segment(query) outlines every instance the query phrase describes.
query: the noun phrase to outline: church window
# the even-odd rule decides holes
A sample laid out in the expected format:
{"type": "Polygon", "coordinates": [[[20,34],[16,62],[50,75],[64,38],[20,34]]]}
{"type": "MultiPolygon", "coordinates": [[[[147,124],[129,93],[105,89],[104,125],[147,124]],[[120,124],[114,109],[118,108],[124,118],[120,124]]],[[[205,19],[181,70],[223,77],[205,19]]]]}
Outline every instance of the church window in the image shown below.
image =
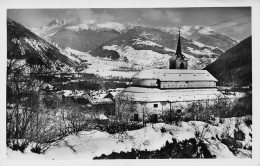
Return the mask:
{"type": "Polygon", "coordinates": [[[158,104],[154,104],[153,106],[154,108],[158,108],[158,104]]]}
{"type": "Polygon", "coordinates": [[[184,64],[182,62],[180,65],[180,69],[184,69],[184,64]]]}
{"type": "Polygon", "coordinates": [[[138,121],[139,117],[138,119],[138,114],[134,114],[134,121],[138,121]]]}
{"type": "Polygon", "coordinates": [[[181,109],[177,109],[176,113],[182,113],[181,109]]]}

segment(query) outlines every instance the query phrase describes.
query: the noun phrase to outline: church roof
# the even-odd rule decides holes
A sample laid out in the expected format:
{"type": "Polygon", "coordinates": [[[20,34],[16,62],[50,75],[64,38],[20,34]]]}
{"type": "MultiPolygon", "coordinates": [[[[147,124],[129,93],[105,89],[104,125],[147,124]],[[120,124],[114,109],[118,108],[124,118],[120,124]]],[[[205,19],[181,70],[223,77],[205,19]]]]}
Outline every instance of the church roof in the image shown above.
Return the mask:
{"type": "Polygon", "coordinates": [[[191,70],[165,69],[151,69],[149,70],[143,70],[132,76],[132,79],[158,79],[161,81],[213,81],[217,82],[217,79],[210,74],[207,70],[191,70]]]}
{"type": "Polygon", "coordinates": [[[204,89],[177,89],[163,90],[156,88],[133,87],[132,87],[128,87],[122,92],[126,95],[130,95],[133,99],[133,101],[138,101],[143,102],[141,101],[148,102],[152,102],[159,101],[157,102],[163,101],[178,102],[185,101],[202,100],[217,99],[218,97],[222,98],[226,97],[216,88],[204,89]]]}

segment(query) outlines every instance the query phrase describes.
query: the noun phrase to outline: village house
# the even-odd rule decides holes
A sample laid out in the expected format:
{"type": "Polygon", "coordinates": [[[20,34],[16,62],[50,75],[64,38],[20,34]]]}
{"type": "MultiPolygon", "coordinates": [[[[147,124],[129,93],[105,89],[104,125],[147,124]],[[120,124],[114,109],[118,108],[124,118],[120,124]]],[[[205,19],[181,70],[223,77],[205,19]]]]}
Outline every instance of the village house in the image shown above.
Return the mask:
{"type": "MultiPolygon", "coordinates": [[[[218,80],[211,75],[207,70],[188,70],[188,59],[182,54],[181,47],[181,38],[179,34],[178,43],[176,53],[169,60],[169,69],[157,69],[143,70],[132,76],[132,85],[124,89],[124,91],[120,94],[122,97],[118,97],[116,101],[116,108],[119,109],[119,100],[124,100],[124,98],[131,99],[134,106],[129,106],[135,109],[134,119],[139,119],[143,117],[143,114],[150,115],[156,117],[161,114],[166,110],[174,110],[183,111],[183,108],[188,104],[197,101],[208,102],[212,102],[217,99],[226,97],[217,89],[216,84],[218,80]]],[[[116,113],[120,111],[117,109],[116,113]]]]}

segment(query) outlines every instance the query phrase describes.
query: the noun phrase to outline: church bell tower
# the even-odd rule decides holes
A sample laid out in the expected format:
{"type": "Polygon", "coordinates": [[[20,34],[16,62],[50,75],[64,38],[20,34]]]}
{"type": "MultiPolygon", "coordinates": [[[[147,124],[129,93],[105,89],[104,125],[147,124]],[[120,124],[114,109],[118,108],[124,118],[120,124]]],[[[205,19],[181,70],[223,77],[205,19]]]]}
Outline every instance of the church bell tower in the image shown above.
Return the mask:
{"type": "Polygon", "coordinates": [[[172,55],[172,56],[169,61],[169,69],[187,69],[188,65],[188,59],[182,54],[181,45],[180,30],[179,28],[179,35],[177,47],[175,55],[172,55]]]}

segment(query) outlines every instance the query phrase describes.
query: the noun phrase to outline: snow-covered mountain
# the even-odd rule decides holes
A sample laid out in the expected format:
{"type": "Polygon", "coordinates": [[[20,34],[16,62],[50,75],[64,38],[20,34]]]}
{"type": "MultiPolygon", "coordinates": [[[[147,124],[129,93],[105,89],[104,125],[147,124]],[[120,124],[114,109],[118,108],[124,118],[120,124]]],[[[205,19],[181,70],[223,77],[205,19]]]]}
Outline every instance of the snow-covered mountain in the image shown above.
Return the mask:
{"type": "Polygon", "coordinates": [[[120,33],[122,33],[125,29],[126,27],[122,24],[115,22],[97,22],[93,20],[91,20],[82,24],[70,26],[67,26],[66,29],[68,29],[76,31],[93,30],[99,31],[108,30],[114,30],[120,33]]]}
{"type": "Polygon", "coordinates": [[[50,37],[56,33],[66,25],[66,21],[65,20],[55,19],[51,21],[50,21],[48,25],[43,26],[39,28],[29,28],[30,30],[39,36],[45,39],[49,39],[50,37]]]}
{"type": "Polygon", "coordinates": [[[74,71],[74,67],[78,65],[78,61],[74,59],[69,57],[67,53],[62,54],[59,49],[54,46],[48,42],[31,32],[31,31],[20,24],[8,18],[7,23],[7,40],[8,52],[7,56],[8,60],[13,59],[17,59],[26,63],[30,65],[43,65],[55,72],[69,72],[74,71]]]}
{"type": "MultiPolygon", "coordinates": [[[[168,61],[171,55],[175,53],[175,50],[177,46],[178,35],[173,34],[161,31],[162,30],[152,28],[144,27],[134,27],[134,28],[123,34],[103,44],[90,52],[93,56],[105,57],[110,58],[114,60],[121,60],[119,59],[127,60],[132,63],[138,65],[146,63],[141,67],[148,68],[152,67],[157,68],[168,68],[168,61]]],[[[194,69],[202,68],[206,65],[214,61],[223,51],[219,48],[206,45],[199,42],[194,41],[185,38],[181,38],[182,42],[182,49],[184,54],[190,59],[189,68],[194,69]]]]}
{"type": "MultiPolygon", "coordinates": [[[[145,26],[139,26],[131,24],[122,24],[114,22],[99,22],[92,20],[79,24],[65,23],[65,20],[53,20],[46,26],[40,30],[33,29],[33,31],[47,40],[63,49],[68,48],[82,52],[87,52],[94,56],[104,58],[110,58],[115,61],[123,60],[139,69],[144,68],[156,67],[157,68],[168,68],[168,60],[171,55],[174,54],[176,48],[178,35],[178,28],[172,27],[157,27],[153,28],[145,26]]],[[[233,46],[238,42],[230,38],[215,31],[209,27],[201,26],[184,26],[181,28],[182,44],[182,49],[184,54],[190,59],[189,64],[189,68],[194,69],[202,68],[211,63],[215,60],[227,49],[233,46]]]]}
{"type": "MultiPolygon", "coordinates": [[[[182,26],[180,30],[181,30],[182,37],[183,36],[194,41],[196,41],[210,46],[217,47],[225,51],[230,48],[237,44],[239,41],[233,39],[229,37],[217,32],[213,29],[211,27],[203,26],[182,26]]],[[[174,34],[178,34],[179,29],[175,27],[156,27],[159,29],[166,32],[174,34]]]]}
{"type": "MultiPolygon", "coordinates": [[[[107,41],[108,41],[133,29],[140,26],[129,24],[124,25],[116,22],[99,22],[94,20],[90,20],[83,23],[77,24],[73,23],[65,23],[65,20],[54,19],[49,24],[38,29],[36,28],[31,28],[33,32],[45,38],[49,38],[54,42],[58,44],[63,48],[69,47],[81,51],[89,51],[93,49],[98,45],[100,45],[107,41]],[[76,39],[80,38],[81,42],[76,39]]],[[[204,26],[181,26],[181,32],[182,36],[188,39],[192,39],[193,41],[197,41],[203,44],[210,46],[217,47],[225,51],[226,50],[234,46],[238,41],[214,31],[212,28],[204,26]]],[[[177,35],[179,29],[175,27],[156,27],[154,28],[167,33],[177,35]]],[[[144,28],[151,28],[146,26],[141,26],[144,28]]]]}
{"type": "Polygon", "coordinates": [[[92,20],[88,21],[84,23],[77,24],[73,23],[65,23],[65,21],[56,21],[50,22],[59,22],[51,26],[47,25],[40,28],[31,28],[32,31],[46,40],[50,41],[52,43],[56,43],[60,47],[64,49],[68,47],[80,51],[87,52],[97,47],[105,42],[110,40],[120,35],[125,30],[125,26],[121,24],[114,22],[99,22],[92,20]]]}

